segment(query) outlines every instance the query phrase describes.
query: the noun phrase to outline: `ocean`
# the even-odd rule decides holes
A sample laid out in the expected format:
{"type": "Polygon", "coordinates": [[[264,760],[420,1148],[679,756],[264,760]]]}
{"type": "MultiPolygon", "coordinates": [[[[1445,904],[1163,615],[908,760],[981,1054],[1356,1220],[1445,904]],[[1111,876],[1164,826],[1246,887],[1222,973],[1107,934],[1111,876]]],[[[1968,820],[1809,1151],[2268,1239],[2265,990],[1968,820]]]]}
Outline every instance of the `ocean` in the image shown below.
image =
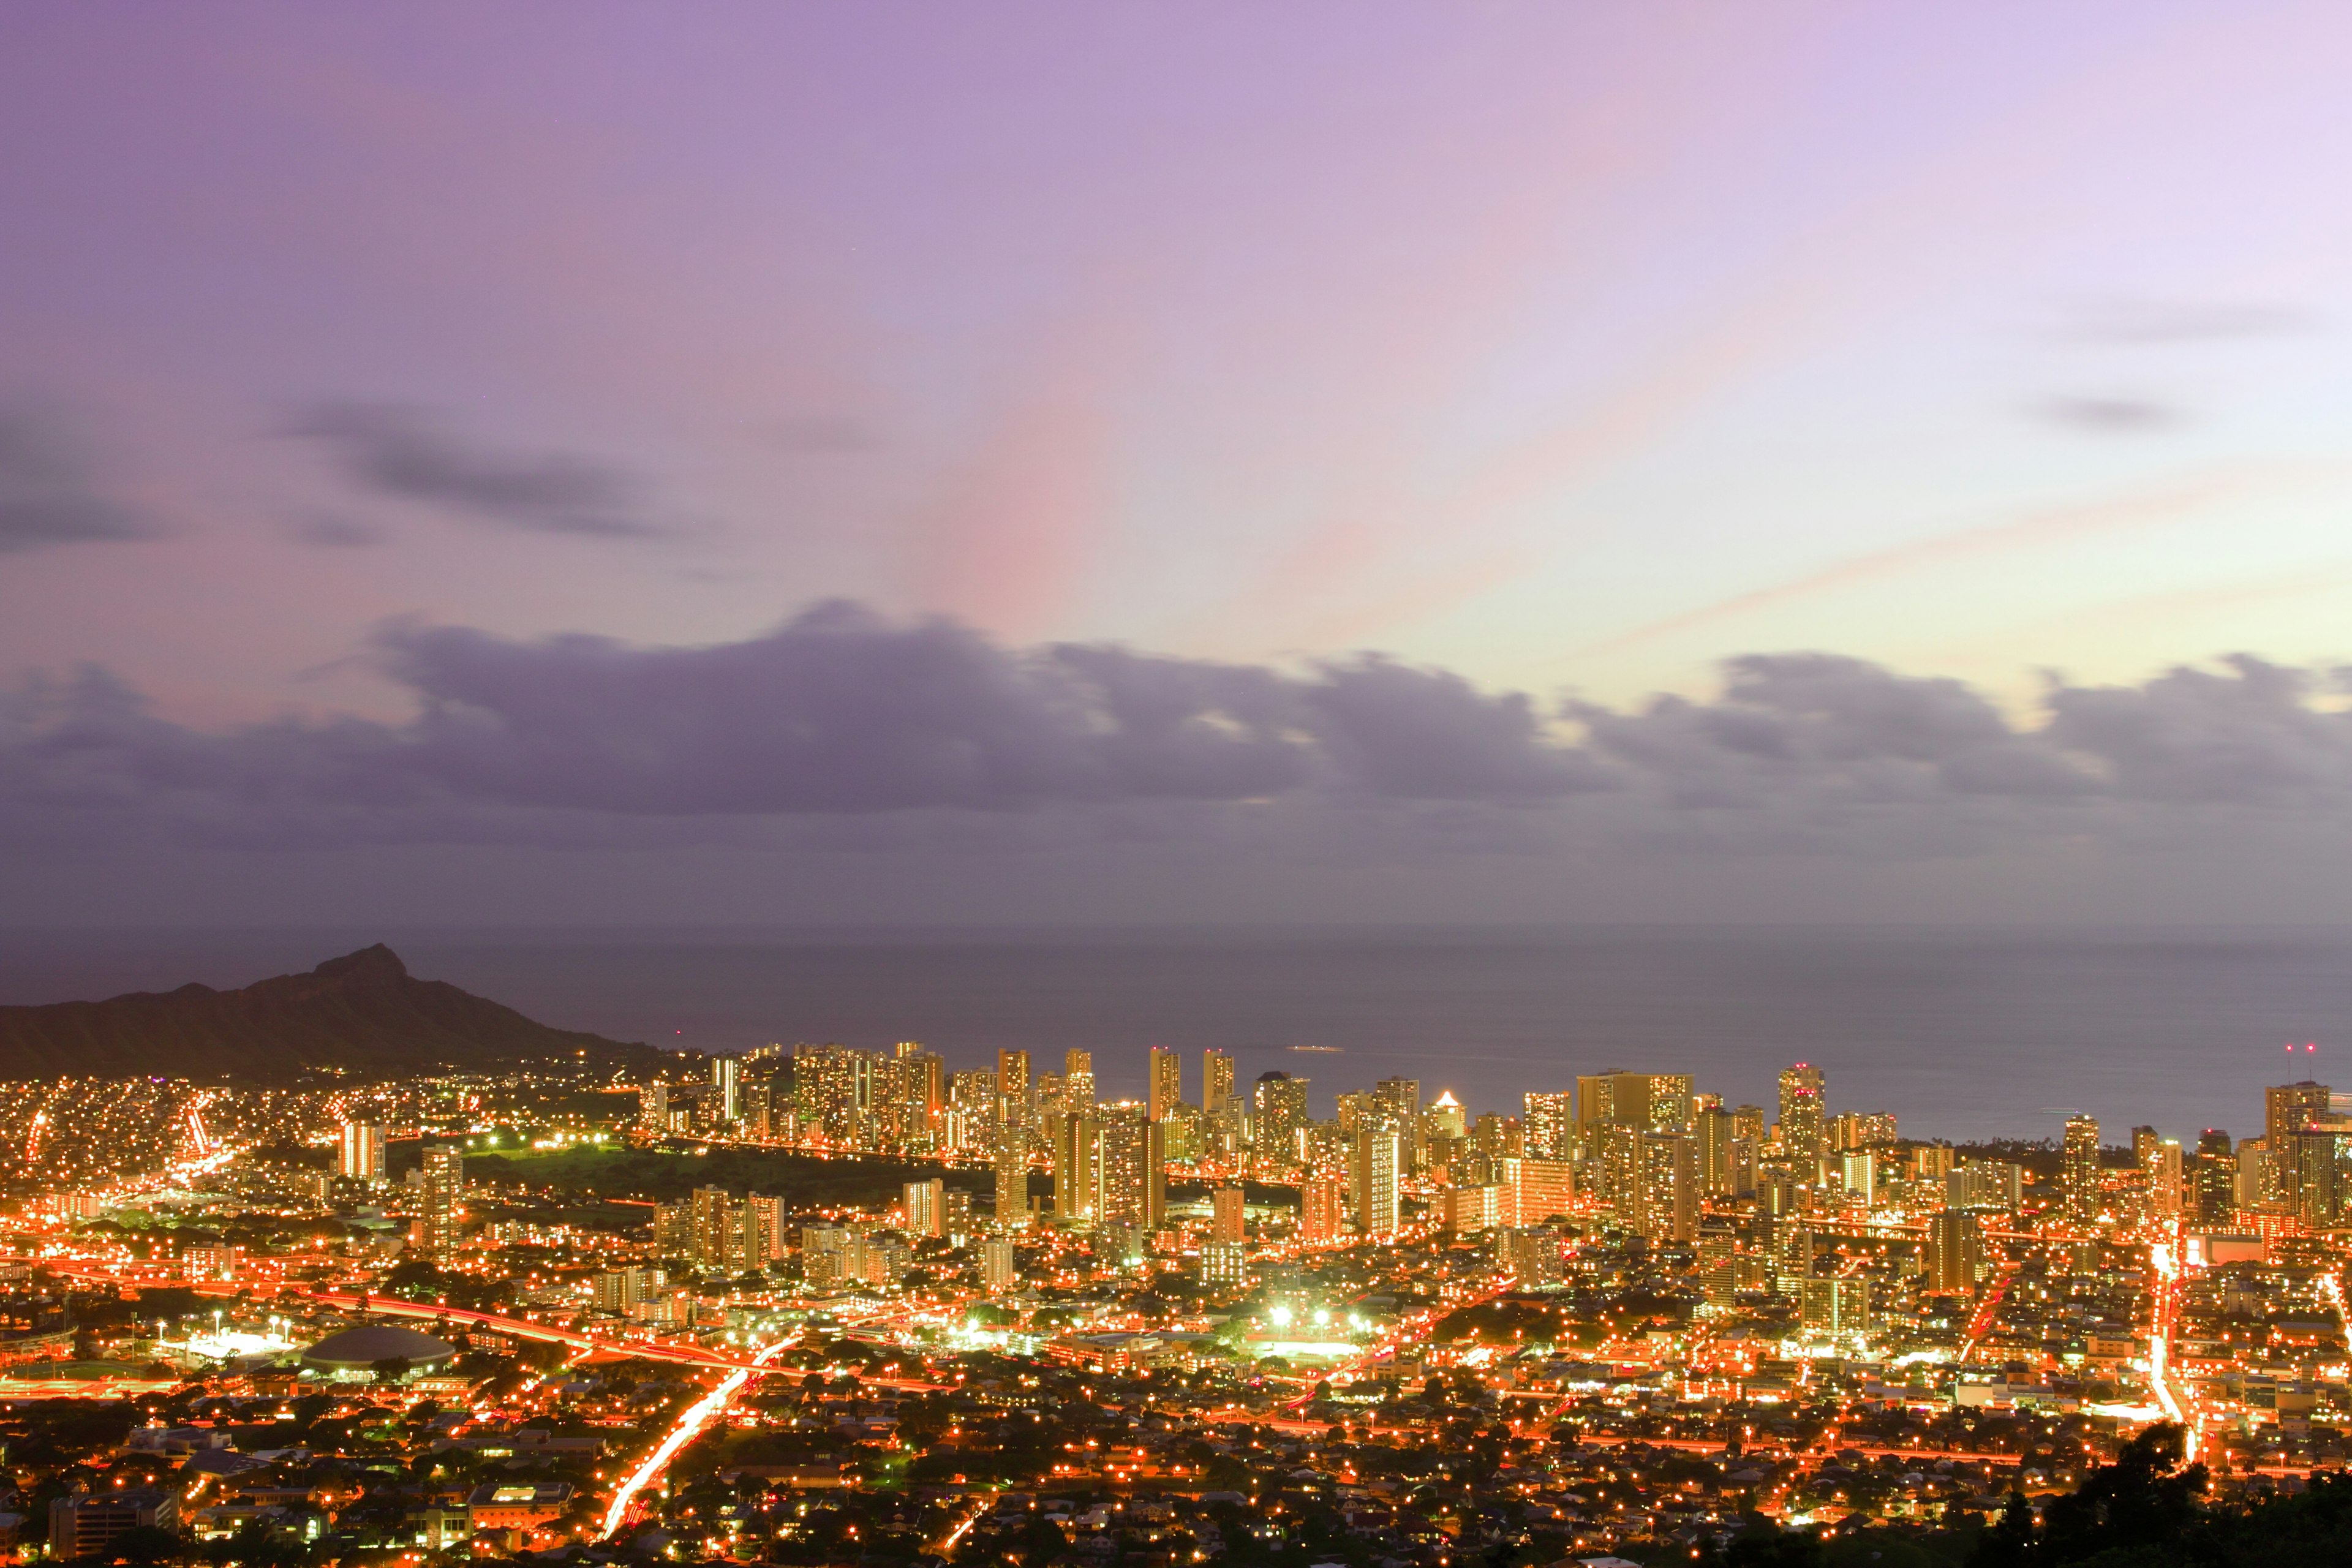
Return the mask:
{"type": "Polygon", "coordinates": [[[42,1003],[199,982],[230,986],[387,940],[420,977],[447,980],[551,1024],[708,1052],[774,1042],[830,1041],[871,1047],[919,1039],[959,1068],[992,1066],[999,1047],[1028,1048],[1045,1072],[1070,1047],[1091,1049],[1104,1095],[1141,1094],[1149,1046],[1182,1049],[1187,1096],[1198,1096],[1200,1049],[1231,1050],[1244,1080],[1275,1068],[1309,1079],[1316,1114],[1329,1115],[1334,1095],[1397,1073],[1453,1092],[1474,1110],[1517,1110],[1523,1090],[1568,1089],[1577,1074],[1612,1068],[1693,1073],[1699,1089],[1772,1108],[1777,1071],[1800,1059],[1825,1068],[1831,1110],[1893,1110],[1906,1136],[2054,1138],[2066,1114],[2091,1111],[2112,1143],[2143,1121],[2188,1142],[2204,1126],[2259,1131],[2263,1086],[2309,1077],[2332,1083],[2352,1039],[2352,931],[1571,929],[1534,931],[1157,931],[850,933],[681,931],[0,931],[0,1003],[42,1003]]]}

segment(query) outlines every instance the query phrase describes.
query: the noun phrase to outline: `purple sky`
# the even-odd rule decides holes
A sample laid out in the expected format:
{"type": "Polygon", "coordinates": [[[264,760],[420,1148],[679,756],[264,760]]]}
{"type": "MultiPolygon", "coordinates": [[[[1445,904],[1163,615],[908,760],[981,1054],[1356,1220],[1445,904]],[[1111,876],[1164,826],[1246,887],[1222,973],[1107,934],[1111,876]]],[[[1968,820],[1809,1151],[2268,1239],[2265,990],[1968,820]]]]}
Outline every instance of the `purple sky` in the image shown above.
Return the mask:
{"type": "Polygon", "coordinates": [[[12,8],[0,30],[0,836],[14,862],[0,921],[1430,919],[2344,919],[2352,608],[2352,416],[2351,24],[2336,6],[692,6],[12,8]]]}

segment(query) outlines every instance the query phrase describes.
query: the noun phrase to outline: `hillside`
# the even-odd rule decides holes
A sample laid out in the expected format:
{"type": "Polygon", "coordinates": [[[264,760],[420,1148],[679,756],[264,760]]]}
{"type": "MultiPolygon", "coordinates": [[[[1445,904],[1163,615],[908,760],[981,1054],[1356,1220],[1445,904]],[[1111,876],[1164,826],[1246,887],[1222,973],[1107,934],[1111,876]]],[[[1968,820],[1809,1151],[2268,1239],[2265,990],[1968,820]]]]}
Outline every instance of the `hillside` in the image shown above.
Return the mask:
{"type": "Polygon", "coordinates": [[[340,1068],[363,1078],[406,1076],[443,1067],[480,1068],[557,1057],[651,1066],[662,1058],[653,1048],[550,1027],[446,983],[415,979],[389,948],[380,944],[322,963],[308,973],[278,976],[226,992],[194,983],[168,993],[136,993],[102,1001],[0,1007],[0,1079],[157,1076],[278,1081],[314,1068],[340,1068]]]}

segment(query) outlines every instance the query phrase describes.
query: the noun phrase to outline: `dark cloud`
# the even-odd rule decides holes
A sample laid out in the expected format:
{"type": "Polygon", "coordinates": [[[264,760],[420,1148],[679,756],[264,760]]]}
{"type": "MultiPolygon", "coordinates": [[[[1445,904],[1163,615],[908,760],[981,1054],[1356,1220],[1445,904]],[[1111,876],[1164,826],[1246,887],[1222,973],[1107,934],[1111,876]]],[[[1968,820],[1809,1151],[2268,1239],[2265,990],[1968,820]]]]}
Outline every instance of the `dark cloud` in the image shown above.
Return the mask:
{"type": "Polygon", "coordinates": [[[2237,658],[2122,688],[2050,683],[2038,718],[2021,723],[1967,685],[1822,653],[1734,659],[1709,698],[1661,697],[1629,710],[1574,701],[1554,711],[1518,693],[1485,691],[1453,673],[1370,657],[1289,669],[1160,657],[1099,644],[1006,648],[950,622],[891,623],[851,605],[826,605],[759,638],[698,648],[638,648],[588,636],[522,643],[461,627],[396,626],[379,635],[373,658],[416,702],[410,721],[291,721],[205,733],[157,718],[132,690],[100,671],[26,685],[0,704],[0,833],[17,842],[157,837],[268,846],[418,842],[603,847],[820,840],[841,851],[982,841],[1013,851],[1083,838],[1165,848],[1211,840],[1341,861],[1439,852],[1626,857],[1686,852],[1911,858],[2010,852],[2049,839],[2168,837],[2243,822],[2333,824],[2352,808],[2352,720],[2334,706],[2347,678],[2237,658]]]}
{"type": "Polygon", "coordinates": [[[160,529],[100,493],[82,450],[52,421],[31,413],[0,411],[0,552],[17,552],[78,543],[134,541],[160,536],[160,529]]]}
{"type": "Polygon", "coordinates": [[[2168,427],[2179,423],[2182,414],[2174,406],[2149,399],[2116,395],[2070,395],[2049,399],[2036,406],[2035,413],[2042,418],[2063,427],[2097,434],[2143,434],[2168,427]]]}
{"type": "Polygon", "coordinates": [[[2057,331],[2061,339],[2076,342],[2127,346],[2171,344],[2298,334],[2313,331],[2317,323],[2308,311],[2285,304],[2253,302],[2199,302],[2147,300],[2110,300],[2077,306],[2057,331]]]}
{"type": "Polygon", "coordinates": [[[329,514],[315,514],[297,521],[289,525],[289,531],[292,537],[303,543],[331,549],[351,549],[373,547],[388,542],[389,532],[379,525],[343,516],[329,514]]]}
{"type": "Polygon", "coordinates": [[[646,538],[671,531],[646,517],[641,488],[632,477],[605,463],[567,453],[521,454],[497,451],[472,443],[416,409],[377,404],[339,403],[315,405],[291,425],[289,433],[326,443],[352,479],[381,494],[432,506],[489,526],[596,538],[646,538]]]}

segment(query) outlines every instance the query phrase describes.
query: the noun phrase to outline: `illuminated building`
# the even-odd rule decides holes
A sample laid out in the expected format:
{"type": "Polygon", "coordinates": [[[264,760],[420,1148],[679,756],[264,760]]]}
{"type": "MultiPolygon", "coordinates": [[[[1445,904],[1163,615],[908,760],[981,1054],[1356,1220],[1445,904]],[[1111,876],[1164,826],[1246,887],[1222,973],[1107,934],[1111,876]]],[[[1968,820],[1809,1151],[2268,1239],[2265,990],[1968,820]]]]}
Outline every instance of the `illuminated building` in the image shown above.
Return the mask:
{"type": "Polygon", "coordinates": [[[2269,1148],[2282,1148],[2284,1137],[2331,1120],[2331,1091],[2328,1086],[2309,1080],[2266,1088],[2264,1137],[2269,1148]]]}
{"type": "Polygon", "coordinates": [[[1502,1190],[1502,1225],[1521,1227],[1537,1226],[1555,1217],[1566,1217],[1572,1212],[1574,1193],[1574,1165],[1567,1161],[1520,1158],[1500,1161],[1498,1173],[1502,1190]]]}
{"type": "Polygon", "coordinates": [[[1830,1334],[1858,1334],[1871,1327],[1870,1279],[1856,1275],[1823,1278],[1808,1277],[1801,1280],[1799,1293],[1801,1323],[1806,1330],[1830,1334]]]}
{"type": "Polygon", "coordinates": [[[1370,1091],[1368,1105],[1371,1120],[1365,1124],[1383,1124],[1399,1133],[1404,1170],[1409,1173],[1422,1170],[1428,1159],[1423,1136],[1420,1080],[1394,1075],[1377,1081],[1370,1091]]]}
{"type": "Polygon", "coordinates": [[[1865,1205],[1874,1205],[1878,1197],[1878,1157],[1868,1149],[1854,1149],[1839,1155],[1839,1168],[1843,1188],[1848,1194],[1860,1197],[1865,1205]]]}
{"type": "Polygon", "coordinates": [[[1219,1187],[1213,1190],[1211,1195],[1212,1212],[1210,1239],[1214,1243],[1237,1244],[1245,1240],[1245,1202],[1243,1189],[1236,1187],[1219,1187]]]}
{"type": "Polygon", "coordinates": [[[1399,1227],[1400,1169],[1402,1148],[1399,1133],[1390,1129],[1366,1129],[1357,1136],[1353,1173],[1357,1228],[1364,1234],[1377,1237],[1393,1236],[1399,1227]]]}
{"type": "Polygon", "coordinates": [[[1049,1127],[1054,1186],[1053,1215],[1057,1223],[1087,1226],[1099,1217],[1101,1194],[1100,1127],[1094,1116],[1065,1113],[1053,1118],[1049,1127]]]}
{"type": "Polygon", "coordinates": [[[1445,1140],[1459,1140],[1465,1136],[1467,1129],[1465,1109],[1450,1091],[1443,1091],[1432,1103],[1425,1118],[1425,1124],[1432,1137],[1445,1140]]]}
{"type": "Polygon", "coordinates": [[[1203,1099],[1202,1107],[1204,1114],[1213,1116],[1227,1110],[1234,1103],[1235,1079],[1234,1058],[1226,1052],[1212,1048],[1202,1052],[1203,1099]]]}
{"type": "Polygon", "coordinates": [[[1501,1221],[1501,1188],[1491,1184],[1442,1188],[1437,1194],[1440,1222],[1448,1232],[1460,1234],[1482,1231],[1496,1226],[1501,1221]]]}
{"type": "Polygon", "coordinates": [[[667,1085],[656,1081],[640,1089],[640,1121],[645,1126],[657,1134],[666,1133],[669,1125],[667,1085]]]}
{"type": "Polygon", "coordinates": [[[2177,1139],[2161,1139],[2152,1152],[2144,1168],[2147,1178],[2150,1212],[2160,1218],[2178,1219],[2183,1211],[2185,1173],[2182,1149],[2177,1139]]]}
{"type": "Polygon", "coordinates": [[[1147,1106],[1134,1102],[1125,1102],[1104,1108],[1099,1136],[1100,1213],[1102,1219],[1149,1234],[1165,1224],[1165,1130],[1162,1123],[1147,1118],[1147,1106]]]}
{"type": "Polygon", "coordinates": [[[2084,1113],[2070,1117],[2065,1123],[2062,1151],[2062,1190],[2068,1216],[2084,1224],[2096,1218],[2100,1211],[2099,1125],[2095,1119],[2084,1113]]]}
{"type": "Polygon", "coordinates": [[[721,1126],[731,1126],[740,1119],[739,1062],[733,1056],[716,1056],[711,1058],[709,1068],[714,1104],[713,1113],[721,1126]]]}
{"type": "Polygon", "coordinates": [[[1003,1130],[1017,1129],[1024,1132],[1030,1128],[1030,1059],[1027,1051],[999,1050],[996,1080],[1000,1142],[1026,1141],[1007,1139],[1003,1130]]]}
{"type": "Polygon", "coordinates": [[[440,1267],[455,1259],[462,1235],[463,1160],[460,1146],[451,1142],[427,1144],[422,1153],[420,1189],[421,1209],[418,1225],[422,1247],[429,1260],[440,1267]]]}
{"type": "Polygon", "coordinates": [[[2314,1128],[2281,1134],[2272,1153],[2279,1169],[2282,1195],[2305,1226],[2315,1230],[2334,1226],[2340,1213],[2342,1184],[2339,1173],[2339,1136],[2333,1131],[2314,1128]]]}
{"type": "Polygon", "coordinates": [[[1505,1228],[1497,1237],[1497,1258],[1525,1289],[1559,1284],[1562,1278],[1562,1253],[1560,1234],[1547,1226],[1505,1228]]]}
{"type": "Polygon", "coordinates": [[[1572,1091],[1548,1092],[1529,1091],[1523,1096],[1524,1148],[1528,1158],[1564,1161],[1574,1159],[1575,1128],[1572,1091]]]}
{"type": "Polygon", "coordinates": [[[996,1079],[992,1071],[972,1070],[953,1073],[950,1084],[947,1131],[948,1147],[959,1152],[992,1152],[995,1121],[996,1079]]]}
{"type": "Polygon", "coordinates": [[[1090,1051],[1072,1048],[1066,1053],[1065,1108],[1073,1114],[1090,1115],[1098,1104],[1090,1051]]]}
{"type": "Polygon", "coordinates": [[[1985,1277],[1985,1228],[1967,1208],[1941,1208],[1927,1217],[1927,1289],[1931,1290],[1976,1290],[1976,1283],[1985,1277]]]}
{"type": "Polygon", "coordinates": [[[80,1492],[51,1499],[47,1511],[49,1554],[54,1561],[111,1562],[111,1542],[130,1531],[144,1528],[173,1533],[178,1529],[178,1492],[169,1489],[139,1488],[80,1492]]]}
{"type": "Polygon", "coordinates": [[[1295,1163],[1298,1145],[1297,1131],[1307,1123],[1307,1081],[1276,1069],[1262,1074],[1255,1082],[1253,1144],[1260,1163],[1272,1166],[1286,1166],[1295,1163]]]}
{"type": "Polygon", "coordinates": [[[1796,1163],[1801,1180],[1813,1181],[1825,1142],[1825,1078],[1822,1069],[1802,1062],[1783,1070],[1779,1079],[1780,1141],[1784,1153],[1796,1163]]]}
{"type": "Polygon", "coordinates": [[[1713,1194],[1728,1194],[1734,1191],[1734,1145],[1737,1141],[1736,1120],[1732,1113],[1718,1107],[1701,1110],[1693,1118],[1701,1190],[1713,1194]]]}
{"type": "MultiPolygon", "coordinates": [[[[1309,1175],[1301,1185],[1302,1203],[1299,1238],[1309,1245],[1328,1244],[1339,1238],[1345,1229],[1343,1182],[1328,1174],[1309,1175]]],[[[1235,1220],[1233,1246],[1240,1244],[1241,1192],[1236,1188],[1234,1192],[1235,1220]]],[[[1216,1239],[1224,1239],[1221,1230],[1216,1239]]]]}
{"type": "Polygon", "coordinates": [[[1182,1101],[1181,1053],[1167,1047],[1154,1047],[1150,1049],[1148,1095],[1149,1119],[1156,1123],[1171,1117],[1182,1101]]]}
{"type": "Polygon", "coordinates": [[[906,1218],[906,1228],[910,1235],[925,1237],[943,1237],[948,1234],[944,1181],[940,1178],[906,1183],[903,1189],[903,1204],[906,1218]]]}
{"type": "Polygon", "coordinates": [[[1016,1286],[1020,1279],[1015,1244],[1009,1237],[991,1237],[981,1243],[981,1276],[983,1289],[991,1295],[1002,1294],[1016,1286]]]}
{"type": "Polygon", "coordinates": [[[1686,1134],[1672,1132],[1635,1133],[1637,1166],[1630,1211],[1621,1209],[1632,1228],[1653,1242],[1687,1242],[1695,1237],[1698,1212],[1698,1188],[1694,1140],[1686,1134]]]}
{"type": "Polygon", "coordinates": [[[341,1126],[338,1173],[345,1179],[375,1184],[382,1184],[385,1178],[385,1143],[383,1129],[378,1125],[362,1122],[346,1122],[341,1126]]]}
{"type": "Polygon", "coordinates": [[[1913,1146],[1908,1152],[1908,1172],[1910,1179],[1916,1183],[1942,1183],[1953,1169],[1955,1152],[1950,1144],[1944,1143],[1923,1143],[1913,1146]]]}
{"type": "Polygon", "coordinates": [[[1204,1283],[1241,1288],[1248,1282],[1247,1249],[1240,1244],[1223,1244],[1212,1242],[1202,1248],[1199,1260],[1199,1277],[1204,1283]]]}
{"type": "Polygon", "coordinates": [[[1898,1142],[1897,1121],[1892,1112],[1865,1113],[1850,1111],[1838,1114],[1828,1121],[1825,1132],[1826,1152],[1840,1152],[1878,1146],[1892,1145],[1898,1142]]]}
{"type": "Polygon", "coordinates": [[[1948,1207],[2012,1212],[2021,1204],[2023,1170],[2014,1163],[1992,1161],[1971,1161],[1954,1169],[1946,1180],[1947,1200],[1948,1207]]]}
{"type": "Polygon", "coordinates": [[[1027,1189],[1028,1162],[1025,1138],[1013,1136],[1003,1139],[993,1156],[996,1224],[1003,1228],[1024,1228],[1029,1222],[1027,1189]]]}

